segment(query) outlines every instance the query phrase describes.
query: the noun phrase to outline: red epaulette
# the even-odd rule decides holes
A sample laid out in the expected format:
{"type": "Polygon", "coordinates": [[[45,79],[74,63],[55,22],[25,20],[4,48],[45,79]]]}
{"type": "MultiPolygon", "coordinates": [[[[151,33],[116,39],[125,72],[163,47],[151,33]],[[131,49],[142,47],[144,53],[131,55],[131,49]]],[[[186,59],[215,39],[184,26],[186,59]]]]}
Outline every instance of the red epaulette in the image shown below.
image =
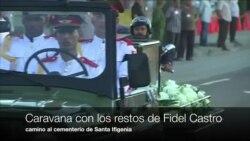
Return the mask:
{"type": "Polygon", "coordinates": [[[85,57],[80,57],[79,60],[80,58],[81,62],[92,67],[97,68],[98,66],[99,65],[90,60],[85,57]]]}
{"type": "Polygon", "coordinates": [[[52,37],[53,38],[55,38],[55,34],[50,34],[52,35],[48,35],[44,36],[44,39],[48,39],[52,37]]]}
{"type": "Polygon", "coordinates": [[[93,39],[79,39],[79,42],[84,43],[89,43],[93,41],[93,39]]]}
{"type": "Polygon", "coordinates": [[[52,56],[54,57],[48,57],[41,59],[41,62],[45,63],[52,62],[56,61],[57,60],[57,56],[52,56]]]}
{"type": "Polygon", "coordinates": [[[132,45],[132,42],[129,38],[125,37],[123,38],[117,39],[117,41],[123,41],[127,43],[127,45],[132,45]]]}

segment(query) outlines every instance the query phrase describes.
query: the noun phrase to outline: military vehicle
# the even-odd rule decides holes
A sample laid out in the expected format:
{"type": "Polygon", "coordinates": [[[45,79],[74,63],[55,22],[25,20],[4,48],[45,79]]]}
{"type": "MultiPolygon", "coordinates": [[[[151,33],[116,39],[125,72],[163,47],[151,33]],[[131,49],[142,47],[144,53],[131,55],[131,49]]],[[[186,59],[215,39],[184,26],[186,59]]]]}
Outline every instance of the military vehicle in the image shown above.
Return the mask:
{"type": "MultiPolygon", "coordinates": [[[[116,58],[116,40],[120,40],[116,36],[116,20],[115,13],[110,4],[103,2],[79,2],[57,1],[8,1],[1,1],[1,5],[0,10],[9,13],[11,29],[7,26],[3,26],[2,32],[12,29],[9,36],[11,41],[24,38],[23,15],[24,12],[38,13],[44,15],[49,19],[56,15],[78,15],[83,18],[82,33],[83,42],[89,43],[94,34],[93,25],[91,21],[91,17],[94,12],[105,15],[105,25],[102,27],[106,35],[104,53],[104,67],[101,73],[91,78],[85,77],[74,77],[75,75],[60,75],[60,73],[51,72],[44,64],[43,58],[56,56],[60,53],[64,53],[70,56],[79,63],[82,68],[79,74],[88,76],[89,72],[79,59],[64,51],[50,45],[45,47],[46,49],[39,50],[32,54],[23,56],[26,60],[22,70],[15,71],[16,64],[12,63],[8,69],[1,69],[0,76],[1,131],[10,139],[15,139],[21,137],[29,139],[35,139],[47,134],[42,130],[52,127],[78,127],[85,128],[95,126],[105,127],[110,125],[106,123],[104,125],[97,121],[87,122],[86,117],[93,115],[115,115],[138,114],[139,108],[145,108],[140,112],[144,115],[147,108],[155,104],[153,99],[158,90],[159,76],[159,41],[153,41],[141,43],[134,43],[139,51],[136,55],[128,55],[127,58],[129,68],[128,72],[130,91],[125,92],[124,89],[118,89],[123,84],[118,82],[116,58]],[[53,121],[46,123],[41,117],[46,116],[52,117],[59,116],[56,118],[66,117],[70,121],[53,121]],[[30,73],[29,70],[36,65],[41,66],[44,73],[40,74],[34,72],[30,73]],[[79,117],[79,121],[75,121],[75,117],[79,117]],[[34,66],[34,59],[36,61],[34,66]]],[[[112,132],[105,133],[96,131],[96,132],[80,134],[80,136],[97,138],[104,137],[113,137],[123,135],[112,132]]],[[[132,122],[123,127],[132,127],[133,133],[139,130],[152,128],[153,124],[138,124],[132,122]]],[[[3,42],[1,49],[1,63],[7,60],[6,55],[10,49],[11,43],[7,44],[3,42]]],[[[49,35],[54,33],[54,30],[49,23],[45,28],[45,33],[49,35]]],[[[22,44],[18,44],[19,48],[15,48],[17,53],[22,48],[22,44]]],[[[55,38],[50,35],[43,38],[55,38]]]]}

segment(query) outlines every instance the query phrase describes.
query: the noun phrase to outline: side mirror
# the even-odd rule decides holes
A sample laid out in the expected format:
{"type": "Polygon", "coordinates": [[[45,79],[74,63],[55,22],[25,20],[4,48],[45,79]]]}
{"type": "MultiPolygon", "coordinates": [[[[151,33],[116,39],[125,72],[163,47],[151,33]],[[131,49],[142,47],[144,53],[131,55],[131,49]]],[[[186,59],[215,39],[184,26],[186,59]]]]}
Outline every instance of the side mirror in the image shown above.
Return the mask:
{"type": "Polygon", "coordinates": [[[0,33],[6,32],[10,32],[11,28],[10,23],[6,21],[0,21],[0,33]]]}
{"type": "Polygon", "coordinates": [[[150,77],[149,64],[148,58],[146,54],[142,53],[137,53],[139,54],[134,54],[126,55],[126,59],[128,62],[128,73],[129,83],[130,87],[134,88],[143,87],[149,85],[151,81],[150,77]]]}

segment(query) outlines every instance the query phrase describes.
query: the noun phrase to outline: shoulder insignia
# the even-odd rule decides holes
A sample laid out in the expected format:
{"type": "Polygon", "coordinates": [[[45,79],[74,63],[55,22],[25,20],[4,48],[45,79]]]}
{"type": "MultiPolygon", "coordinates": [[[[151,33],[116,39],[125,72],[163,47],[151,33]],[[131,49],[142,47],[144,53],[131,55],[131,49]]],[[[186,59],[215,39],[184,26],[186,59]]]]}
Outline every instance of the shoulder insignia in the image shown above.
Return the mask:
{"type": "Polygon", "coordinates": [[[57,60],[57,56],[51,56],[53,57],[48,57],[41,59],[41,62],[45,63],[52,62],[56,61],[57,60]]]}
{"type": "Polygon", "coordinates": [[[93,39],[80,39],[79,42],[84,43],[89,43],[93,41],[93,39]]]}
{"type": "Polygon", "coordinates": [[[117,39],[117,41],[123,41],[127,43],[127,45],[132,45],[132,41],[128,38],[127,37],[123,38],[117,39]]]}
{"type": "Polygon", "coordinates": [[[97,68],[98,66],[99,65],[90,60],[85,57],[80,57],[79,60],[80,58],[81,62],[92,67],[97,68]]]}

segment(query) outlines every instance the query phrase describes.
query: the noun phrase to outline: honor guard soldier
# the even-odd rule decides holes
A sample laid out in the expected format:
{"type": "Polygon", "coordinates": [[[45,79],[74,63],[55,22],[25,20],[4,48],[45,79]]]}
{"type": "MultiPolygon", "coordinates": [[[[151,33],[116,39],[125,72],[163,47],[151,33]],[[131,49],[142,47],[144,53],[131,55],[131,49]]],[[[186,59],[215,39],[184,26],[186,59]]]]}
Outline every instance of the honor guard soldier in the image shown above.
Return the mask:
{"type": "MultiPolygon", "coordinates": [[[[82,49],[84,53],[84,55],[92,61],[99,65],[98,69],[96,69],[96,73],[94,74],[98,75],[102,73],[105,67],[106,61],[105,51],[106,46],[105,41],[106,37],[105,24],[105,15],[102,13],[94,12],[96,13],[92,13],[92,21],[94,28],[95,34],[92,40],[87,43],[86,42],[82,45],[82,49]]],[[[132,43],[128,38],[117,38],[116,41],[116,54],[117,74],[117,78],[118,76],[117,83],[119,89],[121,85],[120,83],[121,78],[123,82],[127,82],[128,76],[128,72],[127,61],[123,61],[126,54],[134,54],[137,52],[132,43]]],[[[128,85],[128,83],[122,85],[125,89],[125,93],[126,92],[130,89],[128,85]]],[[[117,14],[117,19],[118,17],[118,12],[121,11],[112,5],[113,10],[115,10],[117,14]]]]}
{"type": "MultiPolygon", "coordinates": [[[[49,48],[58,48],[58,44],[55,38],[51,36],[47,36],[44,34],[44,30],[46,22],[46,15],[40,13],[32,12],[23,12],[22,22],[24,27],[24,34],[18,35],[17,34],[13,35],[8,35],[5,39],[3,43],[1,55],[1,57],[8,61],[10,63],[5,63],[11,65],[9,66],[3,66],[7,69],[11,69],[10,70],[23,72],[24,71],[24,67],[27,60],[32,54],[42,49],[49,48]]],[[[36,68],[37,62],[33,61],[31,66],[28,71],[35,73],[35,69],[34,71],[33,68],[36,68]]]]}
{"type": "MultiPolygon", "coordinates": [[[[58,74],[64,76],[73,76],[71,75],[82,78],[91,78],[92,76],[92,69],[94,69],[98,67],[98,65],[85,57],[83,57],[83,51],[82,53],[81,43],[79,42],[80,36],[80,25],[82,24],[83,20],[80,16],[76,15],[61,15],[57,16],[54,16],[53,21],[52,19],[52,24],[55,29],[56,33],[55,33],[59,46],[60,49],[69,53],[75,57],[77,58],[74,58],[66,54],[61,52],[57,55],[52,57],[44,58],[42,59],[42,63],[43,63],[50,73],[58,74]],[[85,72],[85,75],[81,74],[79,75],[73,75],[82,72],[82,71],[87,71],[87,73],[85,72]],[[85,66],[83,67],[81,66],[81,62],[85,66]],[[85,67],[87,69],[85,70],[84,69],[85,67]],[[78,58],[79,62],[77,60],[78,58]]],[[[42,69],[40,67],[38,71],[42,69]]],[[[45,74],[45,72],[42,73],[45,74]]]]}

